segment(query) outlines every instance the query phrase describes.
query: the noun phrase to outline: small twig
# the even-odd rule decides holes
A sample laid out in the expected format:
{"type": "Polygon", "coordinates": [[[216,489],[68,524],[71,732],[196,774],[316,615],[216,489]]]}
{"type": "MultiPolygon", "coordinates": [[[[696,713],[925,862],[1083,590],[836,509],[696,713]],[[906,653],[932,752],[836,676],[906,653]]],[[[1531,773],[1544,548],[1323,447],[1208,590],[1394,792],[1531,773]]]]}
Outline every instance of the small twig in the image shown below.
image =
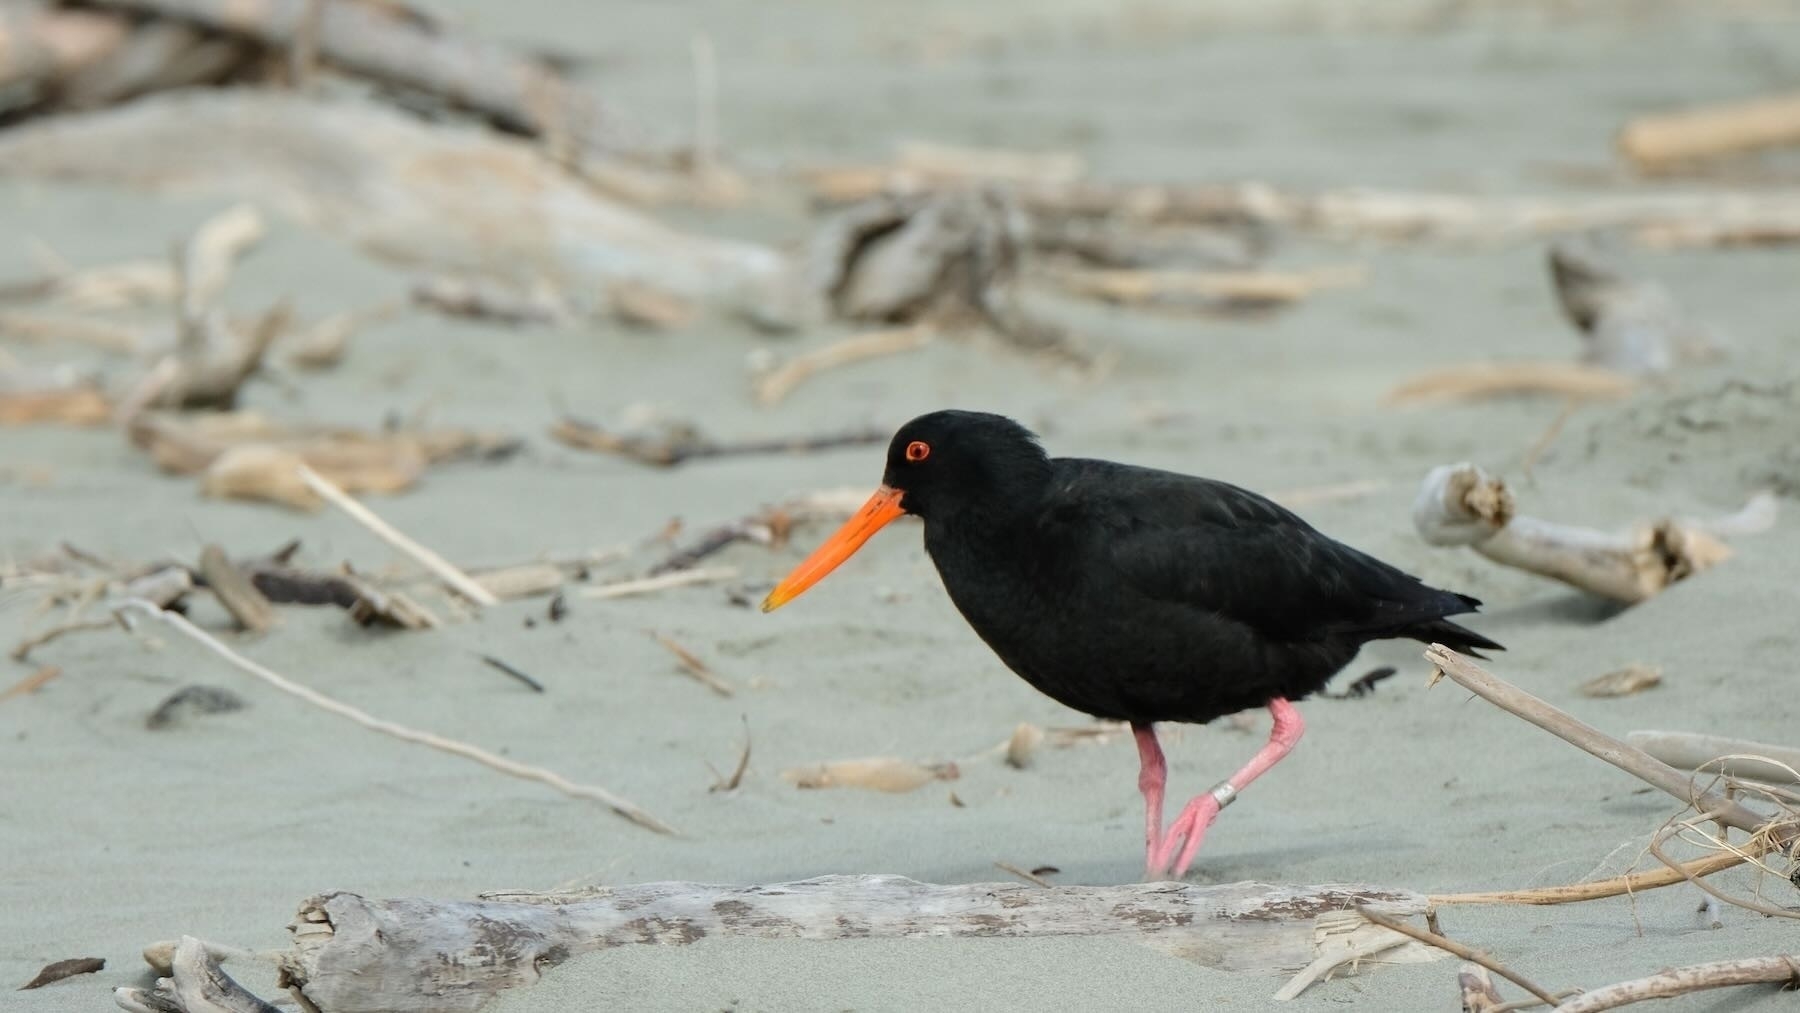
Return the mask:
{"type": "Polygon", "coordinates": [[[272,603],[256,586],[252,578],[229,559],[222,548],[216,545],[206,545],[200,557],[198,569],[207,586],[227,611],[246,629],[258,634],[265,633],[274,625],[275,615],[272,603]]]}
{"type": "Polygon", "coordinates": [[[1294,974],[1271,998],[1277,1001],[1287,1001],[1297,997],[1314,983],[1328,976],[1337,968],[1409,943],[1407,936],[1389,931],[1374,938],[1341,946],[1325,952],[1294,974]]]}
{"type": "Polygon", "coordinates": [[[1530,479],[1534,467],[1560,434],[1568,422],[1582,407],[1582,400],[1577,397],[1570,397],[1542,433],[1527,450],[1520,467],[1521,474],[1530,479]]]}
{"type": "Polygon", "coordinates": [[[585,598],[596,599],[609,599],[632,596],[692,585],[721,582],[738,577],[738,569],[730,567],[679,570],[652,577],[632,579],[580,589],[580,595],[585,598]]]}
{"type": "Polygon", "coordinates": [[[722,778],[709,788],[709,793],[722,791],[727,792],[735,791],[741,784],[751,758],[751,739],[746,718],[743,718],[745,735],[743,748],[733,772],[728,777],[722,778]]]}
{"type": "Polygon", "coordinates": [[[1054,889],[1054,884],[1040,876],[1006,861],[997,861],[993,864],[1001,870],[1040,887],[1047,889],[1054,889]]]}
{"type": "Polygon", "coordinates": [[[1547,991],[1488,955],[1442,936],[1375,912],[1365,905],[1358,905],[1356,909],[1361,916],[1376,924],[1480,965],[1512,982],[1552,1006],[1556,1005],[1557,999],[1547,991]]]}
{"type": "Polygon", "coordinates": [[[9,654],[13,660],[22,662],[27,660],[31,652],[69,633],[98,630],[114,626],[116,621],[109,619],[96,619],[64,623],[27,637],[19,642],[9,654]]]}
{"type": "Polygon", "coordinates": [[[297,469],[302,481],[317,494],[333,504],[392,546],[408,555],[432,572],[460,594],[479,605],[490,606],[498,604],[500,600],[473,579],[439,555],[397,530],[308,466],[302,463],[297,469]]]}
{"type": "Polygon", "coordinates": [[[857,335],[799,355],[759,378],[754,385],[757,402],[766,406],[780,402],[802,383],[817,373],[853,364],[922,348],[935,337],[934,329],[925,325],[913,325],[857,335]]]}
{"type": "Polygon", "coordinates": [[[237,653],[181,616],[139,599],[127,599],[117,607],[121,614],[136,612],[161,621],[244,672],[281,691],[367,729],[469,759],[510,776],[540,782],[573,797],[596,800],[632,822],[659,833],[676,834],[671,826],[604,788],[572,782],[553,772],[502,757],[472,745],[380,719],[295,682],[237,653]]]}
{"type": "Polygon", "coordinates": [[[1703,990],[1742,985],[1785,983],[1789,989],[1800,988],[1800,956],[1791,954],[1703,963],[1663,971],[1657,974],[1588,991],[1557,1008],[1560,1013],[1595,1013],[1650,999],[1673,997],[1703,990]]]}
{"type": "Polygon", "coordinates": [[[37,690],[61,674],[63,669],[55,665],[45,665],[13,685],[0,694],[0,702],[14,697],[26,695],[37,690]]]}
{"type": "Polygon", "coordinates": [[[683,670],[719,695],[729,697],[735,694],[733,687],[714,673],[710,669],[701,659],[670,638],[654,631],[648,631],[657,642],[675,656],[683,670]]]}
{"type": "Polygon", "coordinates": [[[523,683],[533,691],[539,693],[545,693],[545,688],[541,683],[530,675],[502,660],[490,655],[482,655],[482,660],[487,664],[523,683]]]}

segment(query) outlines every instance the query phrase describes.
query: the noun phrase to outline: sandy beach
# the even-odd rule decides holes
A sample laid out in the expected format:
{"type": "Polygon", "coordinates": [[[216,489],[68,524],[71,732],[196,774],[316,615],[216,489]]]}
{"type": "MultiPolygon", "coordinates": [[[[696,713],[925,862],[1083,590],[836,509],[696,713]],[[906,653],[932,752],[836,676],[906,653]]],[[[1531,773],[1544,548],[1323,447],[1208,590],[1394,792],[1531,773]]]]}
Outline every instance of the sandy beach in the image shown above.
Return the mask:
{"type": "MultiPolygon", "coordinates": [[[[1800,255],[1790,246],[1657,251],[1620,244],[1607,254],[1728,336],[1729,347],[1624,399],[1583,404],[1536,454],[1563,402],[1541,395],[1402,408],[1383,395],[1426,369],[1493,358],[1574,359],[1579,338],[1555,307],[1541,239],[1486,244],[1334,242],[1292,235],[1268,259],[1285,268],[1359,264],[1364,280],[1269,314],[1229,318],[1077,305],[1068,320],[1117,361],[1099,378],[1078,378],[983,337],[957,338],[817,377],[771,408],[751,397],[752,355],[788,356],[852,334],[847,324],[776,337],[716,315],[662,334],[600,324],[519,329],[410,311],[358,334],[339,369],[305,376],[278,368],[244,387],[245,405],[275,417],[377,428],[393,416],[520,437],[513,458],[433,466],[414,491],[363,499],[401,530],[471,570],[637,543],[679,517],[685,538],[808,490],[875,487],[882,448],[703,460],[664,470],[556,444],[546,432],[563,412],[613,424],[646,406],[724,437],[773,437],[863,426],[886,430],[941,406],[1003,411],[1036,429],[1053,455],[1104,457],[1201,474],[1287,497],[1321,530],[1486,604],[1467,624],[1507,645],[1490,670],[1616,737],[1642,728],[1702,732],[1794,746],[1800,408],[1800,255]],[[1647,519],[1727,515],[1759,489],[1777,490],[1783,515],[1721,564],[1629,609],[1419,538],[1410,517],[1419,482],[1432,467],[1466,460],[1509,479],[1524,513],[1609,530],[1647,519]],[[1590,699],[1578,684],[1633,663],[1661,670],[1662,685],[1624,698],[1590,699]]],[[[1087,724],[1007,672],[954,611],[909,521],[885,531],[819,589],[773,615],[752,604],[831,528],[804,524],[780,550],[740,543],[708,559],[738,579],[612,601],[568,595],[568,617],[551,622],[544,597],[510,601],[422,634],[359,628],[335,608],[282,607],[269,635],[237,635],[211,598],[196,596],[191,618],[258,662],[358,708],[614,790],[682,831],[655,835],[598,806],[358,727],[272,691],[161,628],[71,634],[4,668],[0,689],[47,663],[63,673],[33,693],[0,701],[0,1007],[25,1013],[113,1009],[112,987],[151,983],[140,949],[185,934],[273,954],[301,900],[328,890],[443,898],[669,880],[745,884],[885,872],[940,884],[1009,880],[994,864],[1055,868],[1055,884],[1119,884],[1141,878],[1141,811],[1129,734],[1042,750],[1016,770],[996,750],[1022,721],[1049,728],[1087,724]],[[866,755],[957,765],[958,777],[904,793],[796,789],[783,770],[866,755]],[[144,718],[177,688],[229,688],[247,706],[150,730],[144,718]],[[648,630],[685,644],[736,690],[726,698],[687,676],[648,630]],[[14,993],[48,961],[102,956],[102,972],[14,993]],[[749,735],[753,752],[739,789],[710,791],[749,735]],[[481,661],[499,657],[544,684],[537,694],[481,661]]],[[[498,7],[461,1],[431,5],[471,30],[588,56],[597,85],[640,120],[685,130],[693,108],[690,38],[703,33],[717,49],[721,148],[749,171],[887,159],[900,140],[1080,153],[1094,177],[1571,196],[1682,186],[1630,178],[1611,147],[1620,122],[1644,111],[1781,89],[1800,75],[1800,8],[1782,4],[1522,5],[1407,5],[1413,16],[1071,2],[1051,4],[584,4],[547,0],[498,7]]],[[[1364,883],[1436,894],[1555,885],[1657,867],[1644,845],[1681,805],[1446,682],[1429,687],[1423,645],[1393,641],[1369,646],[1335,685],[1384,664],[1399,670],[1366,697],[1305,701],[1306,739],[1212,828],[1190,882],[1364,883]]],[[[500,998],[493,1010],[1338,1009],[1454,1009],[1458,960],[1362,966],[1279,1004],[1269,998],[1289,975],[1218,971],[1116,940],[705,940],[583,954],[500,998]]],[[[344,515],[205,498],[107,428],[0,427],[0,559],[28,561],[70,543],[106,559],[194,559],[208,542],[251,556],[298,537],[302,564],[410,573],[412,565],[344,515]]],[[[1795,924],[1727,906],[1709,928],[1684,886],[1565,907],[1445,906],[1442,929],[1555,989],[1591,988],[1676,965],[1795,951],[1795,924]]],[[[159,254],[230,199],[0,177],[0,278],[31,275],[31,236],[77,264],[159,254]]],[[[403,295],[414,274],[272,212],[269,238],[233,275],[228,300],[246,313],[286,294],[309,316],[403,295]]],[[[1166,729],[1172,795],[1199,793],[1248,758],[1269,730],[1262,712],[1248,724],[1166,729]]],[[[807,234],[805,202],[790,191],[723,210],[651,209],[681,228],[781,245],[807,234]]],[[[1669,1001],[1669,1010],[1787,1010],[1794,997],[1760,985],[1669,1001]]],[[[0,644],[47,626],[29,588],[0,598],[0,644]]],[[[1792,909],[1794,888],[1738,868],[1717,882],[1792,909]]],[[[240,956],[225,968],[258,995],[278,999],[272,962],[240,956]]],[[[57,362],[57,348],[0,341],[21,362],[57,362]]],[[[629,577],[654,551],[600,569],[629,577]]]]}

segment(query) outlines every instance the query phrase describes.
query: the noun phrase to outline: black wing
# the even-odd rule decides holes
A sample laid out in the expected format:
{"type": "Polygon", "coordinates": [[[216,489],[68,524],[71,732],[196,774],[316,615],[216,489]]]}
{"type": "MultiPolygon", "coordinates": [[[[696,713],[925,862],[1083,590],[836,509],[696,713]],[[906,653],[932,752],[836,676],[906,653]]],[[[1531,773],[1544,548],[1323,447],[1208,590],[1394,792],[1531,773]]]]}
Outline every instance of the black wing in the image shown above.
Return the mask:
{"type": "Polygon", "coordinates": [[[1105,545],[1094,547],[1125,583],[1147,598],[1184,604],[1242,623],[1272,638],[1294,640],[1337,634],[1358,634],[1372,639],[1447,616],[1474,611],[1477,600],[1430,587],[1405,572],[1326,536],[1287,509],[1259,495],[1226,483],[1173,473],[1100,462],[1061,460],[1046,523],[1054,525],[1084,513],[1088,521],[1064,530],[1104,531],[1105,545]]]}

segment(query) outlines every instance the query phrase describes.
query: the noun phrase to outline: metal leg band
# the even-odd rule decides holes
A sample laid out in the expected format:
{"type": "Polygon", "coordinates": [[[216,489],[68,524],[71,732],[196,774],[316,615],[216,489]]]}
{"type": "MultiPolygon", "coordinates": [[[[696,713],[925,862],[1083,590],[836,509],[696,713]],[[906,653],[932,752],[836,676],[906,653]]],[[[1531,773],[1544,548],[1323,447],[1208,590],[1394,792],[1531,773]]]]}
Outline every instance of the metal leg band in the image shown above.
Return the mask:
{"type": "Polygon", "coordinates": [[[1209,794],[1216,800],[1221,811],[1232,803],[1238,796],[1238,789],[1228,781],[1222,781],[1210,790],[1209,794]]]}

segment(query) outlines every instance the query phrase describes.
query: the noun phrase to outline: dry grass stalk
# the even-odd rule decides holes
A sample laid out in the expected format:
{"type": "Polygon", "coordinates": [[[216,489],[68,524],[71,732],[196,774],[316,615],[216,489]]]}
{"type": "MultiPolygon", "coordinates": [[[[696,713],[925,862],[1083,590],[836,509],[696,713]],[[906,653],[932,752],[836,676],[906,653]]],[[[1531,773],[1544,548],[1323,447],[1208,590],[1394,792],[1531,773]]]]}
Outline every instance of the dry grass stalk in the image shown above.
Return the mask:
{"type": "Polygon", "coordinates": [[[1629,696],[1661,684],[1662,678],[1660,671],[1650,666],[1636,663],[1602,674],[1580,684],[1577,689],[1582,695],[1592,698],[1612,698],[1629,696]]]}
{"type": "Polygon", "coordinates": [[[240,655],[181,616],[136,599],[123,601],[118,607],[121,615],[140,615],[160,621],[247,674],[280,691],[372,731],[469,759],[512,777],[537,781],[573,797],[597,801],[634,823],[660,833],[674,834],[674,828],[604,788],[572,782],[551,771],[511,760],[470,745],[374,717],[361,710],[316,692],[240,655]]]}
{"type": "Polygon", "coordinates": [[[671,638],[650,630],[651,637],[674,656],[683,670],[688,674],[720,696],[731,697],[735,692],[732,686],[713,672],[700,658],[671,638]]]}
{"type": "Polygon", "coordinates": [[[739,571],[733,567],[717,567],[680,570],[649,577],[625,580],[606,584],[583,588],[579,592],[582,597],[592,599],[610,599],[642,595],[675,588],[727,581],[737,577],[739,571]]]}
{"type": "Polygon", "coordinates": [[[27,660],[32,651],[70,633],[92,631],[114,627],[116,623],[110,619],[97,619],[95,620],[78,620],[63,623],[26,637],[16,644],[9,655],[13,660],[22,662],[27,660]]]}
{"type": "Polygon", "coordinates": [[[1800,989],[1800,953],[1773,956],[1717,961],[1666,970],[1653,975],[1595,989],[1573,998],[1557,1007],[1558,1013],[1597,1013],[1642,1001],[1686,995],[1699,991],[1752,984],[1783,984],[1790,989],[1800,989]]]}
{"type": "Polygon", "coordinates": [[[1392,388],[1383,396],[1384,403],[1397,406],[1463,402],[1524,395],[1549,394],[1582,401],[1618,399],[1629,395],[1637,388],[1637,379],[1611,369],[1572,362],[1548,361],[1518,361],[1468,364],[1426,371],[1392,388]]]}
{"type": "Polygon", "coordinates": [[[1469,904],[1512,904],[1538,906],[1550,906],[1632,895],[1706,876],[1743,864],[1757,853],[1746,847],[1746,857],[1735,854],[1721,854],[1682,863],[1675,867],[1630,874],[1592,882],[1508,891],[1490,891],[1435,895],[1430,898],[1434,905],[1469,904]]]}
{"type": "Polygon", "coordinates": [[[1723,524],[1671,519],[1640,523],[1625,531],[1607,532],[1549,522],[1519,514],[1510,487],[1473,464],[1439,465],[1425,477],[1412,509],[1415,529],[1428,544],[1445,547],[1468,547],[1495,562],[1547,577],[1600,596],[1627,603],[1643,602],[1671,585],[1727,560],[1733,552],[1713,531],[1750,529],[1772,509],[1772,498],[1759,497],[1723,524]]]}
{"type": "Polygon", "coordinates": [[[407,555],[438,577],[449,587],[477,605],[490,606],[498,604],[500,600],[484,587],[441,556],[399,531],[306,465],[300,464],[297,473],[309,488],[393,547],[407,555]]]}
{"type": "Polygon", "coordinates": [[[1174,305],[1212,302],[1225,309],[1283,306],[1301,301],[1319,291],[1362,285],[1368,274],[1361,265],[1344,265],[1289,272],[1262,270],[1230,271],[1207,271],[1112,269],[1061,270],[1051,273],[1051,279],[1072,294],[1122,305],[1174,305]]]}
{"type": "Polygon", "coordinates": [[[750,761],[752,744],[746,718],[744,743],[735,767],[729,776],[721,777],[708,789],[709,793],[734,791],[741,785],[750,761]]]}
{"type": "MultiPolygon", "coordinates": [[[[0,702],[33,693],[60,675],[63,671],[59,666],[46,664],[0,693],[0,702]]],[[[23,660],[23,655],[15,651],[15,657],[19,660],[23,660]]],[[[106,625],[112,625],[109,621],[106,625]]]]}
{"type": "Polygon", "coordinates": [[[892,793],[906,793],[934,782],[955,780],[961,775],[956,763],[924,764],[892,757],[869,758],[833,761],[783,771],[781,777],[801,789],[849,787],[892,793]]]}
{"type": "Polygon", "coordinates": [[[796,356],[757,378],[754,384],[754,394],[759,404],[766,406],[780,403],[796,388],[817,374],[854,364],[891,356],[923,348],[935,338],[935,329],[926,325],[914,325],[874,331],[850,337],[796,356]]]}
{"type": "Polygon", "coordinates": [[[1634,118],[1623,126],[1616,140],[1621,153],[1645,170],[1662,170],[1680,163],[1768,148],[1800,144],[1800,95],[1790,94],[1704,105],[1671,113],[1659,113],[1634,118]]]}

